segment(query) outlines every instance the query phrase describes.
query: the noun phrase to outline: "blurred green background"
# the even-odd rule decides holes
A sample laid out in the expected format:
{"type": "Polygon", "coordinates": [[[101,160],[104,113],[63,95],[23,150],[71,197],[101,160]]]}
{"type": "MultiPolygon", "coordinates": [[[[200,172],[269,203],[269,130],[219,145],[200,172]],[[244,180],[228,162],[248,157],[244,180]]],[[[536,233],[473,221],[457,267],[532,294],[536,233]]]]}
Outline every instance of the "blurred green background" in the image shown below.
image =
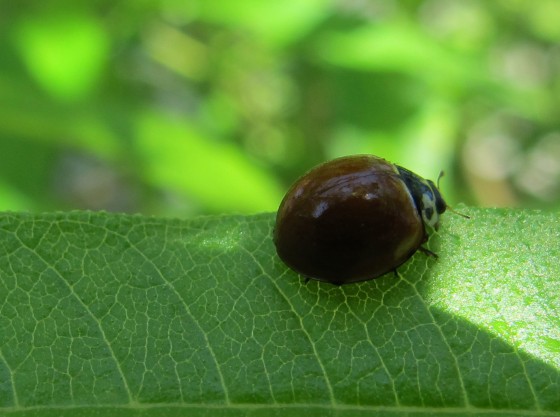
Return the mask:
{"type": "Polygon", "coordinates": [[[141,0],[128,2],[55,0],[47,2],[21,1],[0,3],[0,210],[34,210],[100,209],[180,217],[210,213],[251,213],[275,210],[290,183],[315,164],[345,154],[374,153],[434,180],[443,168],[442,193],[452,205],[460,201],[473,205],[560,208],[560,1],[552,0],[391,1],[387,0],[141,0]]]}

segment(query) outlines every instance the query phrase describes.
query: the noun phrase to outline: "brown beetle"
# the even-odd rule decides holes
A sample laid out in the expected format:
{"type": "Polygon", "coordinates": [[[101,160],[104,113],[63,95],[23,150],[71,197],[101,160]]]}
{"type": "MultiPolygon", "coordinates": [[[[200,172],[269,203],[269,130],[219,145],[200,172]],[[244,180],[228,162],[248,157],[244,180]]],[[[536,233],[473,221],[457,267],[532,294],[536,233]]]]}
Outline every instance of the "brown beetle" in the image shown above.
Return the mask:
{"type": "Polygon", "coordinates": [[[436,255],[421,246],[427,239],[426,225],[433,229],[438,227],[440,214],[444,213],[447,207],[437,187],[432,181],[424,179],[404,168],[372,155],[355,155],[335,159],[313,168],[294,183],[285,196],[278,210],[274,234],[274,242],[279,256],[288,266],[306,277],[338,285],[373,279],[394,270],[412,256],[419,249],[431,255],[436,255]]]}

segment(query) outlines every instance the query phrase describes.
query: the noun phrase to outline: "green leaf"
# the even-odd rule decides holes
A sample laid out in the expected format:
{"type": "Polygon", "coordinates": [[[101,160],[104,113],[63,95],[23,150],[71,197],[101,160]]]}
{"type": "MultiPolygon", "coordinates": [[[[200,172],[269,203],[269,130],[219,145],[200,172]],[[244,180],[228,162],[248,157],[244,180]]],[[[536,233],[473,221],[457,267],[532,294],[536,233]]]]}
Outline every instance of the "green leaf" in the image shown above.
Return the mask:
{"type": "Polygon", "coordinates": [[[109,41],[102,26],[88,15],[74,12],[66,12],[62,13],[53,11],[40,16],[26,17],[17,28],[15,36],[17,45],[30,73],[42,87],[56,98],[66,101],[72,101],[83,98],[93,90],[108,58],[109,41]]]}
{"type": "Polygon", "coordinates": [[[220,0],[206,0],[198,2],[198,12],[201,19],[248,31],[257,36],[258,40],[274,46],[283,46],[302,39],[310,30],[329,15],[329,2],[325,0],[308,0],[304,1],[294,0],[285,0],[281,2],[253,0],[247,0],[235,2],[224,2],[220,0]]]}
{"type": "Polygon", "coordinates": [[[225,143],[213,140],[182,120],[154,112],[146,112],[139,115],[135,147],[143,167],[142,172],[147,182],[155,185],[163,189],[167,188],[194,197],[215,213],[227,208],[235,212],[250,213],[266,211],[277,207],[282,198],[281,188],[274,178],[237,148],[225,143]]]}
{"type": "Polygon", "coordinates": [[[440,231],[432,236],[428,246],[440,255],[438,261],[419,253],[399,269],[401,279],[392,274],[364,283],[339,287],[313,281],[307,284],[278,260],[270,237],[275,215],[205,217],[189,220],[170,220],[133,216],[83,212],[37,215],[4,213],[0,218],[0,415],[174,415],[251,416],[296,415],[317,416],[500,415],[558,416],[560,408],[560,222],[558,214],[533,211],[465,209],[471,220],[448,214],[440,231]]]}
{"type": "Polygon", "coordinates": [[[357,70],[400,72],[409,74],[414,77],[420,77],[431,83],[444,85],[448,88],[462,88],[461,83],[466,83],[483,80],[486,75],[479,59],[457,52],[432,38],[415,26],[404,23],[396,24],[373,24],[346,31],[331,31],[317,42],[316,55],[327,63],[357,70]]]}
{"type": "Polygon", "coordinates": [[[390,73],[405,74],[431,87],[433,92],[428,95],[440,96],[452,99],[456,106],[464,101],[465,95],[478,91],[492,91],[496,100],[504,106],[510,106],[528,116],[538,119],[549,112],[550,101],[543,92],[537,89],[529,88],[496,77],[485,65],[486,59],[479,49],[475,54],[457,50],[434,38],[417,27],[406,23],[375,24],[344,31],[333,31],[319,38],[314,49],[314,54],[317,59],[333,66],[364,72],[390,73]]]}

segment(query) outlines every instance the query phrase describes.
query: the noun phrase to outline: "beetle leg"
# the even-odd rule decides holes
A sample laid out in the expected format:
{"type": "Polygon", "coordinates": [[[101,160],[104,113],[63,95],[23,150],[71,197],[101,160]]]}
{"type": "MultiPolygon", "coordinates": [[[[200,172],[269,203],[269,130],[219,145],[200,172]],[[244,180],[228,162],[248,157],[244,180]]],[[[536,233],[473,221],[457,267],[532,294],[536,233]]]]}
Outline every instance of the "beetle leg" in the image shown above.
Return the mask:
{"type": "Polygon", "coordinates": [[[440,257],[435,253],[424,247],[421,246],[417,249],[426,255],[429,256],[433,257],[437,259],[440,257]]]}

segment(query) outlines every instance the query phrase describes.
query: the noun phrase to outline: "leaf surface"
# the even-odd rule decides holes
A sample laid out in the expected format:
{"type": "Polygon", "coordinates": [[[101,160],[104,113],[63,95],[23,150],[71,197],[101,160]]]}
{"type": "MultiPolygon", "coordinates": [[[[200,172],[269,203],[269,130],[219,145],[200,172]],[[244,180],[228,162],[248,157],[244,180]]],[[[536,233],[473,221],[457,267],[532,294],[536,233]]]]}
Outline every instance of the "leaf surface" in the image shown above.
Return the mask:
{"type": "Polygon", "coordinates": [[[271,237],[274,215],[204,217],[190,220],[171,220],[113,214],[81,212],[36,215],[4,213],[0,218],[0,415],[163,415],[262,416],[279,415],[340,416],[385,415],[389,416],[430,415],[559,415],[560,405],[560,221],[557,214],[532,211],[465,209],[473,218],[469,221],[448,213],[440,230],[430,238],[429,247],[440,255],[437,261],[418,253],[400,268],[401,279],[390,274],[373,281],[339,287],[313,281],[306,283],[277,259],[271,237]]]}

